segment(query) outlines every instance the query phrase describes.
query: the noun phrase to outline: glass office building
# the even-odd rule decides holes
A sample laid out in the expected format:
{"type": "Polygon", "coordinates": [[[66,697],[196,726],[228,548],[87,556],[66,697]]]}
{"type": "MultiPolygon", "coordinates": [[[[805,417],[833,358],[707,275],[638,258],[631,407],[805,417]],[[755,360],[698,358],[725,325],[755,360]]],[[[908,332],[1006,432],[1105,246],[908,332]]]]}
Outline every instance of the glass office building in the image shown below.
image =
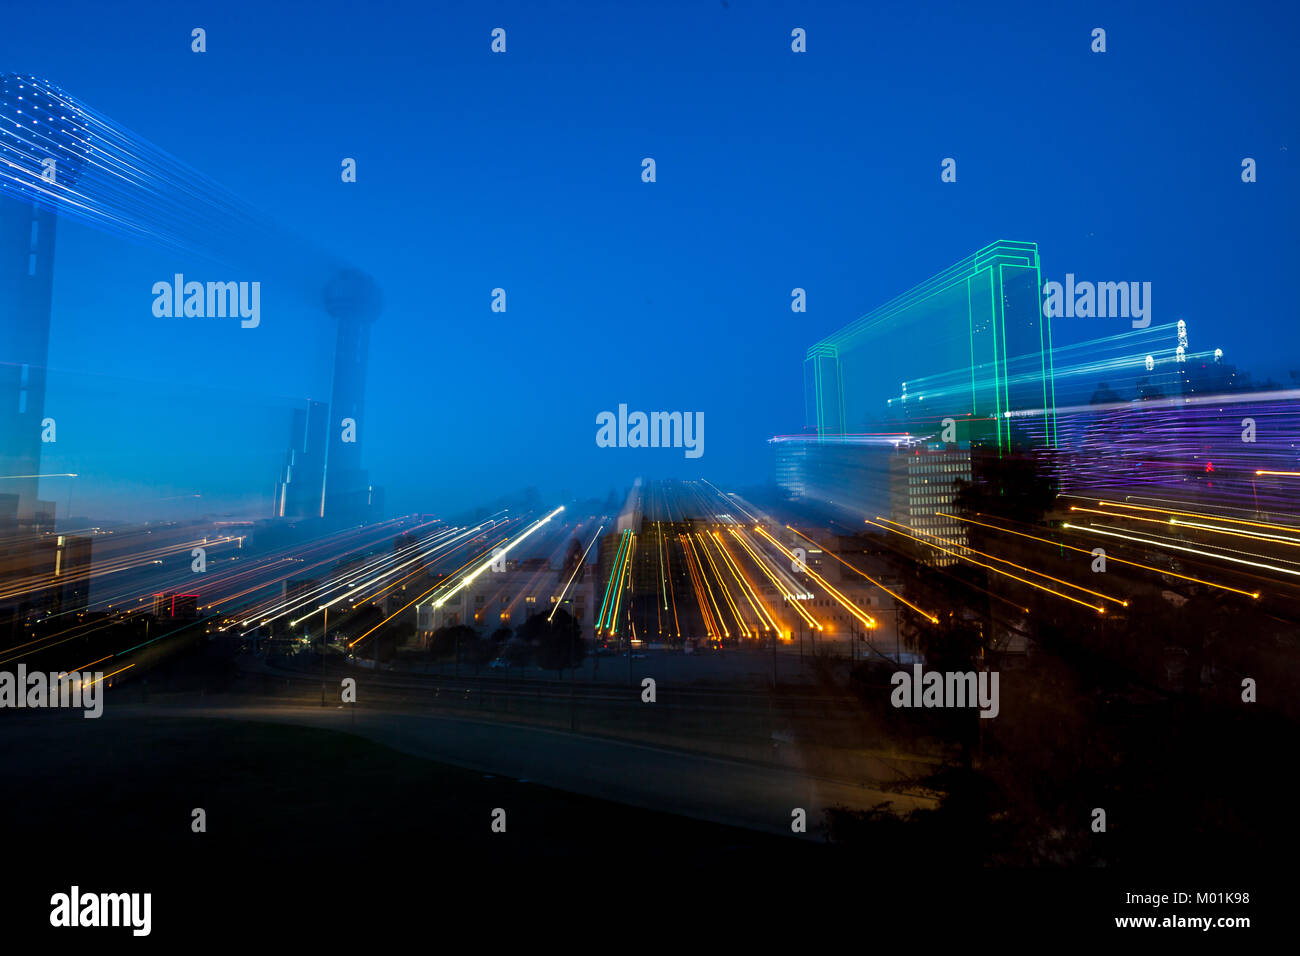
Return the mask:
{"type": "Polygon", "coordinates": [[[806,426],[815,436],[828,437],[898,428],[913,435],[938,435],[945,417],[963,422],[964,437],[985,439],[1005,449],[1013,444],[1057,445],[1050,320],[1042,314],[1039,254],[1034,243],[999,240],[887,302],[807,349],[805,363],[806,426]]]}

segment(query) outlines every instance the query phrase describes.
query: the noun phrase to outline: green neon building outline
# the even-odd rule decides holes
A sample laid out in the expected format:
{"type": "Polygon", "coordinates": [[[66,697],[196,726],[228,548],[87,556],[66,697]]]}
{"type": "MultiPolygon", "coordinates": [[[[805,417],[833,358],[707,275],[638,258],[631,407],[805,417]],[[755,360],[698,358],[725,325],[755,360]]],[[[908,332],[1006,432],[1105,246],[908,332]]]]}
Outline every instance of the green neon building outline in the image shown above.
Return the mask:
{"type": "Polygon", "coordinates": [[[1007,269],[1032,271],[1032,299],[1041,382],[1042,442],[1050,447],[1058,446],[1051,322],[1041,310],[1041,267],[1036,243],[999,239],[862,316],[808,348],[805,359],[805,389],[810,382],[815,395],[805,403],[807,424],[821,437],[844,436],[846,429],[845,385],[841,359],[886,330],[896,319],[905,319],[907,313],[964,283],[967,301],[966,329],[969,343],[971,393],[969,411],[975,417],[989,417],[989,409],[981,407],[977,369],[986,362],[978,361],[975,353],[976,337],[975,280],[980,279],[989,283],[989,328],[993,349],[990,365],[992,370],[993,412],[999,449],[1005,450],[1011,441],[1011,422],[1007,413],[1027,408],[1022,394],[1018,403],[1011,390],[1009,362],[1033,354],[1034,348],[1011,355],[1006,323],[1007,269]]]}

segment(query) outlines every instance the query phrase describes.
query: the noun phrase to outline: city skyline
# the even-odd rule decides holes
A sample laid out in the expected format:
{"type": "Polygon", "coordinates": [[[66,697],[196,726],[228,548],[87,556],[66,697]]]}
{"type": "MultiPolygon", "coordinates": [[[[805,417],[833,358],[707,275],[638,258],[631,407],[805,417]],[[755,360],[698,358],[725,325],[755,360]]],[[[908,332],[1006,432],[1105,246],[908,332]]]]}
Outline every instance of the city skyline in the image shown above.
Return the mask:
{"type": "Polygon", "coordinates": [[[452,929],[472,942],[570,937],[699,940],[701,919],[738,947],[744,931],[876,936],[930,952],[948,932],[1018,944],[1161,929],[1277,933],[1297,825],[1284,760],[1300,722],[1300,332],[1288,278],[1300,254],[1294,47],[1300,7],[1273,3],[1004,3],[711,0],[344,4],[72,2],[6,11],[0,56],[0,742],[12,780],[0,802],[22,878],[0,900],[5,938],[128,939],[343,946],[452,929]]]}

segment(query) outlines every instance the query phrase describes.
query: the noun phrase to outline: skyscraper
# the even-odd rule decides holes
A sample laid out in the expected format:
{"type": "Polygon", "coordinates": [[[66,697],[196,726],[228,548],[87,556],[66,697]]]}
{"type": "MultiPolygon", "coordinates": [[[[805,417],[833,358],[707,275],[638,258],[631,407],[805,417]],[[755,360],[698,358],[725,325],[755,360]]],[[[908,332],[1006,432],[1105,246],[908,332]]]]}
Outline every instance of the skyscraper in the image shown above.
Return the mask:
{"type": "Polygon", "coordinates": [[[273,512],[274,517],[301,519],[322,516],[324,507],[326,450],[329,425],[329,408],[325,403],[312,401],[305,409],[295,409],[292,416],[290,445],[276,490],[273,512]]]}
{"type": "Polygon", "coordinates": [[[886,422],[905,424],[912,434],[937,432],[943,418],[978,420],[1000,448],[1014,443],[1013,428],[1019,427],[1028,444],[1055,446],[1057,441],[1050,321],[1041,312],[1039,255],[1035,243],[1000,241],[981,249],[809,347],[805,360],[806,424],[818,437],[877,431],[886,422]],[[1015,413],[1028,413],[1024,425],[1011,421],[1015,413]]]}
{"type": "Polygon", "coordinates": [[[382,308],[382,298],[378,287],[368,275],[356,269],[342,269],[327,284],[324,294],[324,308],[336,321],[336,344],[331,395],[325,479],[325,517],[333,523],[361,522],[373,516],[374,498],[367,472],[361,467],[362,447],[368,431],[365,413],[365,393],[370,327],[382,308]]]}

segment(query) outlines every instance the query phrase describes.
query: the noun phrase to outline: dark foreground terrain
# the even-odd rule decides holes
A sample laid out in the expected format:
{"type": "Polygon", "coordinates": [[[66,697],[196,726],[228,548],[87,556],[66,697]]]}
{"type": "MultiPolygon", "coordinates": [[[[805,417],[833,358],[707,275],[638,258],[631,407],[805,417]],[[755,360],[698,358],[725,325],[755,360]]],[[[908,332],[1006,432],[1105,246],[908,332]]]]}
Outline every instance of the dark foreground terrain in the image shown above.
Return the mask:
{"type": "Polygon", "coordinates": [[[119,947],[197,942],[375,942],[392,932],[471,933],[486,944],[505,935],[557,941],[604,927],[646,938],[704,923],[726,933],[763,934],[767,926],[812,932],[826,921],[863,928],[882,920],[910,920],[932,907],[943,907],[949,929],[967,918],[1013,938],[1067,927],[1070,934],[1115,931],[1113,917],[1152,911],[1124,903],[1125,893],[1214,888],[1253,892],[1249,913],[1263,919],[1270,904],[1260,885],[1278,885],[1269,873],[1228,874],[1218,865],[1206,879],[1191,873],[957,869],[924,841],[909,841],[892,825],[849,848],[827,844],[821,820],[810,820],[808,834],[785,837],[635,808],[413,757],[348,733],[259,722],[174,716],[85,721],[77,714],[8,712],[0,743],[0,827],[11,874],[0,911],[7,936],[15,941],[56,931],[64,941],[119,947]],[[50,929],[51,896],[77,885],[84,892],[151,892],[152,940],[135,939],[127,928],[50,929]],[[493,812],[506,812],[506,832],[492,832],[493,812]],[[192,830],[195,809],[205,811],[206,833],[192,830]]]}

